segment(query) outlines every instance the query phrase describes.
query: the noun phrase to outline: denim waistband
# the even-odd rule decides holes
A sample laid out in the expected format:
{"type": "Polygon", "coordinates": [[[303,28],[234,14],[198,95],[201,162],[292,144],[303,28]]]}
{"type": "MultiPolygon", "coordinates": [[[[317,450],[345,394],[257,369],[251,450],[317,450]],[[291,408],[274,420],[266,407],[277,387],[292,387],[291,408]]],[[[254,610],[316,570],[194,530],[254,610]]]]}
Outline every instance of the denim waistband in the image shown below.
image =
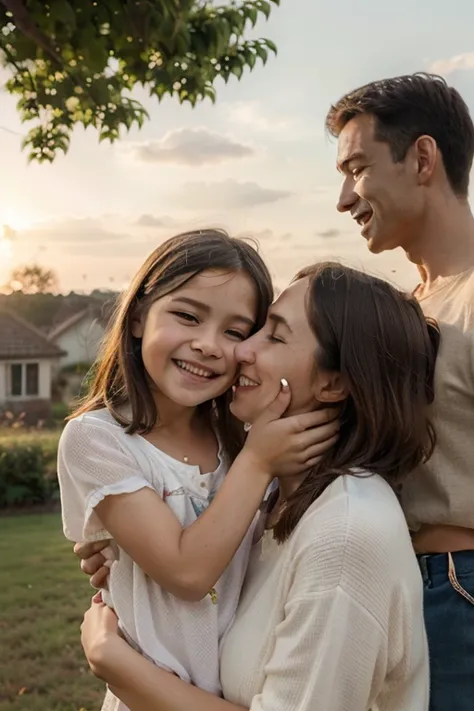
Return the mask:
{"type": "MultiPolygon", "coordinates": [[[[422,554],[417,556],[420,568],[424,579],[436,580],[441,578],[446,579],[448,575],[448,554],[445,553],[441,554],[422,554]]],[[[474,573],[474,551],[461,551],[451,553],[457,576],[474,573]]]]}

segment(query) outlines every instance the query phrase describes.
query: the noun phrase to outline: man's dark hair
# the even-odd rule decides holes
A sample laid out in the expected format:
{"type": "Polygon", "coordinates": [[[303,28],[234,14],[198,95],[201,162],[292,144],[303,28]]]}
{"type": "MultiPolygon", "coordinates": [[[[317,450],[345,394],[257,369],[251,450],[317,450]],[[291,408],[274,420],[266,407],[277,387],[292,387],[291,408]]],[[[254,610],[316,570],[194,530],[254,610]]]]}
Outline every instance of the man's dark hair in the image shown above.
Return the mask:
{"type": "Polygon", "coordinates": [[[454,193],[459,197],[466,197],[468,193],[469,179],[474,153],[474,126],[467,105],[457,90],[452,87],[440,76],[424,73],[408,75],[376,81],[359,88],[342,97],[329,111],[326,120],[326,127],[330,134],[337,137],[350,120],[363,113],[375,116],[375,139],[388,144],[394,161],[399,162],[404,160],[409,149],[420,136],[429,135],[435,140],[441,153],[448,180],[454,193]]]}

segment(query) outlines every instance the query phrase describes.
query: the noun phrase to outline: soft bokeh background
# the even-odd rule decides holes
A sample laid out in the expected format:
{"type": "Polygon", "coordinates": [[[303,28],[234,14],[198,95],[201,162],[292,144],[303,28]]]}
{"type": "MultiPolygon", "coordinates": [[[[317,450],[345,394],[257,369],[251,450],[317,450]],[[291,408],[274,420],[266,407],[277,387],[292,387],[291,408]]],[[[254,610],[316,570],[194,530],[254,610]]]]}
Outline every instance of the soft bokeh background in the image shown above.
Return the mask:
{"type": "Polygon", "coordinates": [[[0,92],[0,224],[9,225],[0,241],[0,284],[15,265],[36,261],[57,271],[62,290],[120,289],[150,250],[161,240],[182,229],[215,225],[256,236],[281,287],[302,264],[324,257],[339,257],[391,278],[409,289],[416,282],[416,272],[398,252],[372,257],[349,217],[335,213],[339,179],[334,167],[336,145],[324,135],[323,120],[331,101],[355,86],[383,76],[432,69],[445,74],[460,89],[470,104],[474,103],[474,4],[468,0],[400,0],[396,3],[376,3],[371,0],[328,2],[317,0],[282,0],[281,8],[273,11],[270,23],[258,26],[258,34],[272,38],[279,47],[278,57],[237,81],[218,87],[218,104],[206,103],[193,110],[167,99],[160,105],[138,94],[150,112],[151,120],[140,133],[135,130],[114,146],[98,145],[96,133],[76,131],[70,153],[50,166],[27,165],[26,154],[20,151],[22,127],[17,118],[13,98],[0,92]]]}

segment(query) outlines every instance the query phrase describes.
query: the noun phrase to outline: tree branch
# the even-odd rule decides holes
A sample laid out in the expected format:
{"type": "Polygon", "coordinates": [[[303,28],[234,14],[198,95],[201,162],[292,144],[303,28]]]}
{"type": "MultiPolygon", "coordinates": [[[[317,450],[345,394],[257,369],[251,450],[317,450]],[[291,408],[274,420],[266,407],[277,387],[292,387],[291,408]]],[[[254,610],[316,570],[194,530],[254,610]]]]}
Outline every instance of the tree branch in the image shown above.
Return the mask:
{"type": "Polygon", "coordinates": [[[0,0],[0,3],[5,7],[7,11],[11,12],[13,22],[18,29],[27,37],[37,44],[50,58],[59,64],[62,64],[61,56],[55,50],[48,39],[31,19],[29,14],[22,0],[0,0]]]}

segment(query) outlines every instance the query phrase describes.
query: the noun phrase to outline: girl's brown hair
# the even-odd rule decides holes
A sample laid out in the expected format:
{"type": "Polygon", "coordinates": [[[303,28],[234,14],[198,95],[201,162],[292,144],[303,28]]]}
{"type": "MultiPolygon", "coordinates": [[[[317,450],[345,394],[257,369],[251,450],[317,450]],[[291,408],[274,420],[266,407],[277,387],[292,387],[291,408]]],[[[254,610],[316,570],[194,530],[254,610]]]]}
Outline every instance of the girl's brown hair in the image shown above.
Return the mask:
{"type": "MultiPolygon", "coordinates": [[[[198,274],[209,269],[220,269],[232,272],[244,271],[253,281],[257,295],[257,310],[254,331],[260,329],[265,322],[267,311],[273,299],[273,289],[269,271],[254,247],[242,240],[233,238],[221,230],[208,229],[181,234],[166,241],[151,254],[136,275],[127,291],[123,294],[114,314],[93,371],[92,383],[86,397],[71,417],[75,417],[85,412],[106,407],[128,433],[148,433],[155,425],[159,416],[148,382],[141,354],[141,340],[132,335],[132,320],[138,311],[145,313],[156,300],[181,287],[198,274]],[[131,417],[125,415],[125,406],[129,406],[131,417]]],[[[229,457],[234,458],[242,447],[244,439],[243,427],[229,412],[231,390],[212,401],[199,406],[204,416],[215,416],[217,431],[229,457]]]]}
{"type": "Polygon", "coordinates": [[[309,278],[306,309],[309,323],[318,343],[315,355],[315,367],[322,370],[340,372],[347,385],[350,394],[342,404],[340,437],[337,444],[308,475],[301,485],[287,501],[274,531],[275,538],[281,542],[287,539],[307,509],[340,474],[356,474],[357,469],[364,470],[362,475],[379,474],[397,491],[408,474],[431,456],[435,443],[435,434],[428,417],[428,406],[434,399],[434,371],[440,336],[436,323],[425,318],[417,301],[382,280],[335,263],[322,263],[301,270],[294,280],[309,278]]]}

